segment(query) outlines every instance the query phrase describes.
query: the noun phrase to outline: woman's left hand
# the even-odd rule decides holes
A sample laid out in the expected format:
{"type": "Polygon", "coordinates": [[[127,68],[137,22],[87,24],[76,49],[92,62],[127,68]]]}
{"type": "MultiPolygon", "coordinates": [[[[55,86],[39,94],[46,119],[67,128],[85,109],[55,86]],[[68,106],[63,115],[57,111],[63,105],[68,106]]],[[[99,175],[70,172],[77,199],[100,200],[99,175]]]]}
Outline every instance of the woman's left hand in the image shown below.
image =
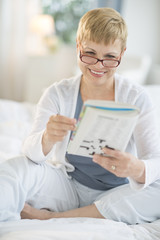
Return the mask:
{"type": "Polygon", "coordinates": [[[137,182],[144,183],[145,181],[145,167],[143,161],[142,161],[138,159],[134,156],[129,153],[125,152],[122,152],[118,150],[113,150],[108,148],[104,148],[103,151],[107,156],[98,155],[94,155],[93,157],[93,161],[114,174],[118,177],[131,177],[137,181],[137,182]]]}

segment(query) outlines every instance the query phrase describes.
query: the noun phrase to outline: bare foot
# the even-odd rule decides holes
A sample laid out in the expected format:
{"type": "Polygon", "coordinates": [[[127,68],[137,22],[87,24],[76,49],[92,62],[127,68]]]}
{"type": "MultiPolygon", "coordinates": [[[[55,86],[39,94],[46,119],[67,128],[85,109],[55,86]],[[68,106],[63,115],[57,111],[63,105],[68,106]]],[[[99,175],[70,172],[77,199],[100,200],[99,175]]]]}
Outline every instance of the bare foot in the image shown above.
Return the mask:
{"type": "Polygon", "coordinates": [[[50,212],[49,210],[43,209],[38,209],[34,208],[28,204],[26,202],[24,206],[24,207],[21,212],[21,219],[35,219],[44,220],[54,218],[54,212],[50,212]]]}

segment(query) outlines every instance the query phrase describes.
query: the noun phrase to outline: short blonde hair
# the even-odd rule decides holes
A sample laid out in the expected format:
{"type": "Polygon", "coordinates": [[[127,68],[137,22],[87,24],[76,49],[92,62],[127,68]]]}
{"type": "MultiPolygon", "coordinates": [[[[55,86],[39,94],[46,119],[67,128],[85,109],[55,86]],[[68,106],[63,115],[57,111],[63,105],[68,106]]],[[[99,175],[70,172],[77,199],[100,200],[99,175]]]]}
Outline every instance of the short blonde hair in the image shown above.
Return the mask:
{"type": "Polygon", "coordinates": [[[117,11],[111,8],[99,8],[88,11],[82,18],[81,17],[79,24],[77,32],[77,43],[81,44],[82,41],[86,40],[93,41],[97,43],[101,43],[102,42],[107,45],[108,43],[113,42],[117,39],[120,39],[122,44],[122,49],[123,51],[126,47],[127,35],[128,35],[127,31],[127,27],[125,21],[117,11]]]}

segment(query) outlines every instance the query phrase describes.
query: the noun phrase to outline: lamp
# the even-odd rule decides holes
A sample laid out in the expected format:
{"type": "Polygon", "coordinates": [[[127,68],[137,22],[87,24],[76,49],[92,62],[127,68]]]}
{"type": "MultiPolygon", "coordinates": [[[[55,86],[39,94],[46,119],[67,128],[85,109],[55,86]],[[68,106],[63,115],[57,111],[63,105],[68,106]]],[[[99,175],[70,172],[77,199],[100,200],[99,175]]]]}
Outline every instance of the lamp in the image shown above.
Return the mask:
{"type": "Polygon", "coordinates": [[[30,28],[31,32],[35,35],[36,39],[36,43],[35,46],[37,49],[37,53],[41,55],[42,55],[46,54],[47,50],[52,51],[56,48],[57,44],[58,43],[57,38],[55,35],[55,31],[54,18],[49,15],[42,14],[38,14],[32,18],[30,24],[30,28]]]}
{"type": "Polygon", "coordinates": [[[30,27],[31,31],[40,35],[44,36],[52,34],[55,32],[54,22],[53,18],[49,15],[46,15],[40,14],[35,16],[34,16],[31,21],[30,27]]]}

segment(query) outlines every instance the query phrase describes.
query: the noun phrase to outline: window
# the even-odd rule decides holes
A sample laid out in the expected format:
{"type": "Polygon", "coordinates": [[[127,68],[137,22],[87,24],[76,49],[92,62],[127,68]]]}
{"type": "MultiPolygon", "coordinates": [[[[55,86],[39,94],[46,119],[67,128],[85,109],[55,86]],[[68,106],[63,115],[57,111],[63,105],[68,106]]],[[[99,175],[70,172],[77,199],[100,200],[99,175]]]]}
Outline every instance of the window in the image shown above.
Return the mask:
{"type": "Polygon", "coordinates": [[[75,43],[76,37],[76,33],[79,21],[83,14],[89,10],[93,8],[97,7],[97,1],[91,0],[40,0],[42,1],[42,5],[43,13],[46,14],[53,16],[55,23],[55,27],[57,36],[64,42],[67,43],[75,43]]]}
{"type": "Polygon", "coordinates": [[[79,21],[83,14],[89,10],[98,7],[110,7],[115,9],[118,11],[122,10],[121,9],[123,0],[41,0],[43,13],[51,15],[54,19],[55,23],[55,27],[57,36],[64,42],[67,43],[75,43],[76,37],[76,33],[79,21]]]}

